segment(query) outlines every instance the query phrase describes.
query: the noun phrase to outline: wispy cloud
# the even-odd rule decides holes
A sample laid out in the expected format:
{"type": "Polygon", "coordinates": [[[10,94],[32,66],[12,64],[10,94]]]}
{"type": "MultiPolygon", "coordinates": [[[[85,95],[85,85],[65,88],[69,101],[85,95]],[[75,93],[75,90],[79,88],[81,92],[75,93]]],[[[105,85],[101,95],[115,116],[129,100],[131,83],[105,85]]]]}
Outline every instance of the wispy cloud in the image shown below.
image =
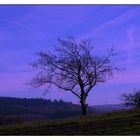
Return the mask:
{"type": "Polygon", "coordinates": [[[133,34],[135,31],[135,26],[134,25],[130,25],[132,26],[126,30],[126,32],[128,36],[130,43],[131,46],[129,47],[134,47],[134,39],[133,34]]]}
{"type": "MultiPolygon", "coordinates": [[[[43,32],[36,30],[34,30],[33,32],[32,27],[26,25],[20,21],[20,19],[13,20],[6,18],[0,17],[0,21],[3,21],[9,23],[9,25],[12,25],[16,28],[20,29],[24,29],[24,31],[28,32],[28,36],[29,34],[28,38],[31,38],[33,36],[34,37],[38,37],[36,36],[41,37],[51,37],[49,35],[43,32]],[[31,33],[34,32],[34,33],[32,36],[31,33]]],[[[8,27],[3,28],[5,29],[1,29],[3,33],[5,30],[5,34],[6,32],[8,29],[7,30],[8,27]]],[[[28,20],[30,20],[29,18],[28,20]]],[[[18,37],[20,37],[19,35],[18,37]]]]}
{"type": "Polygon", "coordinates": [[[81,36],[90,36],[97,35],[104,32],[103,31],[103,30],[114,27],[115,26],[119,24],[121,24],[131,19],[140,14],[140,12],[139,8],[140,7],[129,10],[118,16],[108,21],[107,21],[96,27],[92,27],[94,28],[85,34],[81,36]]]}
{"type": "Polygon", "coordinates": [[[133,35],[135,31],[135,27],[136,26],[132,25],[126,30],[126,34],[127,33],[130,45],[127,46],[127,56],[128,54],[127,62],[128,67],[132,62],[132,53],[134,49],[134,36],[133,35]]]}
{"type": "Polygon", "coordinates": [[[7,18],[0,17],[0,21],[3,21],[16,26],[19,27],[29,30],[30,28],[21,23],[11,20],[7,18]]]}

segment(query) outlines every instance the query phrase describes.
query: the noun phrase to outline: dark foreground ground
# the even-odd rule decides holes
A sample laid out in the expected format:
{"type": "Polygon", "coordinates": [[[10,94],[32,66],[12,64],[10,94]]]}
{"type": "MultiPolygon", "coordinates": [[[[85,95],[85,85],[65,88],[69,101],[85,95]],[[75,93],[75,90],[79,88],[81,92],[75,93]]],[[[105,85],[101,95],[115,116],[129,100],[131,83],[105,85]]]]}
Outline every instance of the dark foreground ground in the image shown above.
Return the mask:
{"type": "Polygon", "coordinates": [[[33,123],[29,123],[17,125],[10,125],[0,126],[0,135],[140,135],[140,110],[136,109],[138,110],[125,111],[121,111],[112,113],[93,115],[89,115],[85,117],[79,118],[81,117],[65,119],[57,121],[48,121],[33,123]]]}

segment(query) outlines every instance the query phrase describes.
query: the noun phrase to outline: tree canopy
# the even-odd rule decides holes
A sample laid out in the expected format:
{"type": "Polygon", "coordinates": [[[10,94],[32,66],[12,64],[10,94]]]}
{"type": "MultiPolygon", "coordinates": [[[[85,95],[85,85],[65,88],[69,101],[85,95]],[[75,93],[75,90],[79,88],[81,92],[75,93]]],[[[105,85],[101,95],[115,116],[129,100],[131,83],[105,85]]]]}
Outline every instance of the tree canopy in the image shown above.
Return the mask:
{"type": "Polygon", "coordinates": [[[113,65],[111,59],[115,54],[113,49],[109,49],[111,50],[106,54],[108,55],[100,56],[95,55],[93,46],[90,39],[80,40],[82,41],[76,41],[76,40],[72,38],[67,38],[69,39],[58,39],[58,43],[55,46],[55,52],[51,53],[52,52],[40,52],[38,53],[39,59],[31,65],[40,71],[32,81],[31,84],[36,87],[45,85],[47,87],[54,85],[59,88],[70,92],[80,99],[80,101],[82,108],[83,115],[87,113],[87,107],[86,100],[89,93],[94,86],[99,83],[105,82],[108,78],[113,76],[114,72],[118,71],[120,69],[113,65]]]}

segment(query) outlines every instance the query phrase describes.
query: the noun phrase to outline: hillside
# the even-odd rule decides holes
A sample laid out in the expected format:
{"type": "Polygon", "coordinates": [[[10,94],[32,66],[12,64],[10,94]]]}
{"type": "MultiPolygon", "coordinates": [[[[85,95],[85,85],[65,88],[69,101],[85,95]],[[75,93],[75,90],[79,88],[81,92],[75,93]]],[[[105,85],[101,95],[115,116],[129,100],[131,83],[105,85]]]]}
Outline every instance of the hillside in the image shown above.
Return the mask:
{"type": "MultiPolygon", "coordinates": [[[[30,122],[46,120],[52,120],[66,118],[77,116],[80,116],[81,114],[81,109],[80,105],[71,103],[72,102],[65,102],[62,100],[56,101],[58,100],[50,101],[52,100],[47,100],[40,98],[35,98],[37,99],[31,98],[32,99],[24,98],[18,98],[4,97],[0,97],[0,125],[9,124],[17,124],[26,122],[30,122]]],[[[130,109],[123,105],[118,105],[99,105],[91,107],[88,108],[90,114],[91,113],[101,113],[110,112],[123,109],[130,109]]]]}
{"type": "Polygon", "coordinates": [[[0,126],[0,135],[140,135],[140,110],[136,110],[126,111],[122,111],[111,113],[96,115],[91,115],[84,117],[81,118],[77,117],[77,118],[66,119],[55,121],[47,121],[35,123],[31,123],[19,125],[14,125],[0,126]]]}
{"type": "Polygon", "coordinates": [[[65,102],[61,100],[57,101],[57,100],[52,101],[39,98],[35,99],[20,98],[2,97],[0,97],[0,124],[4,124],[17,123],[29,122],[43,120],[57,119],[61,118],[65,118],[79,115],[80,113],[81,115],[81,107],[78,105],[74,104],[70,102],[65,102]]]}

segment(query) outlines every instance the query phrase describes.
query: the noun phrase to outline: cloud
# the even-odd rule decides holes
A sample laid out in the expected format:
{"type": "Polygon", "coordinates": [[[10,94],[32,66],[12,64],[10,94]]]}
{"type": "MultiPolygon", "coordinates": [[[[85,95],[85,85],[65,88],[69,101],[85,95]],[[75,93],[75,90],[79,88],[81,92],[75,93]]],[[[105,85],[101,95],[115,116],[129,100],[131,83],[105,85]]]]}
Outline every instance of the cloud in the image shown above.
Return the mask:
{"type": "Polygon", "coordinates": [[[126,31],[129,41],[130,45],[127,45],[127,55],[128,53],[127,63],[128,67],[132,62],[133,61],[132,58],[132,53],[134,49],[134,45],[135,47],[134,42],[134,38],[133,33],[134,35],[135,29],[136,27],[133,25],[131,25],[126,31]]]}
{"type": "Polygon", "coordinates": [[[116,17],[111,20],[107,21],[96,27],[95,27],[91,30],[85,34],[80,37],[85,36],[90,36],[97,35],[103,32],[104,29],[105,31],[105,29],[113,27],[119,24],[121,24],[133,18],[138,15],[139,15],[140,11],[139,8],[136,8],[129,10],[126,12],[125,12],[122,14],[116,17]]]}
{"type": "Polygon", "coordinates": [[[129,47],[134,47],[134,39],[133,34],[135,31],[136,27],[133,25],[130,26],[132,27],[129,27],[126,31],[127,34],[129,39],[130,43],[131,46],[129,47]]]}
{"type": "Polygon", "coordinates": [[[21,27],[25,29],[29,30],[30,28],[21,23],[11,20],[7,18],[0,17],[0,21],[3,21],[16,26],[19,27],[21,27]]]}
{"type": "MultiPolygon", "coordinates": [[[[19,19],[18,19],[14,20],[16,19],[12,20],[7,18],[0,17],[0,21],[2,21],[6,22],[10,25],[14,25],[13,26],[17,28],[15,29],[23,29],[25,33],[26,32],[29,33],[25,35],[27,36],[23,38],[29,39],[33,39],[39,37],[44,37],[42,38],[50,37],[49,35],[41,31],[37,30],[33,30],[31,26],[25,25],[24,21],[22,24],[22,21],[19,19]]],[[[16,37],[14,36],[16,35],[11,35],[14,34],[10,32],[12,31],[8,32],[7,28],[9,27],[7,25],[6,27],[1,29],[2,35],[4,32],[6,36],[4,37],[7,38],[8,38],[7,34],[9,35],[11,34],[10,38],[11,37],[16,37]]],[[[23,36],[16,36],[18,38],[20,38],[23,36]]],[[[30,19],[31,18],[27,19],[30,20],[30,19]]],[[[3,36],[2,37],[3,39],[3,36]]]]}

